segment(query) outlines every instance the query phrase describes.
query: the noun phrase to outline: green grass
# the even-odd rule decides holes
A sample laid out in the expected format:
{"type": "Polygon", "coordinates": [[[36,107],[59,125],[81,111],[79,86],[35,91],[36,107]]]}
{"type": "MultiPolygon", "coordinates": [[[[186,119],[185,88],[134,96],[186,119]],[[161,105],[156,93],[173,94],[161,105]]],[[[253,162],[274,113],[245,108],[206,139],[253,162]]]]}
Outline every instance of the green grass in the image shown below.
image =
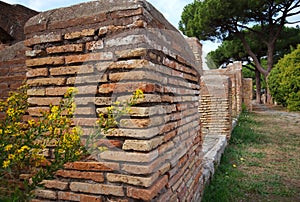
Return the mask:
{"type": "Polygon", "coordinates": [[[300,150],[299,146],[300,140],[300,134],[295,133],[283,118],[272,115],[256,113],[244,113],[240,116],[238,125],[233,132],[229,144],[225,151],[220,164],[210,184],[205,189],[202,201],[207,202],[262,201],[300,201],[300,150]]]}

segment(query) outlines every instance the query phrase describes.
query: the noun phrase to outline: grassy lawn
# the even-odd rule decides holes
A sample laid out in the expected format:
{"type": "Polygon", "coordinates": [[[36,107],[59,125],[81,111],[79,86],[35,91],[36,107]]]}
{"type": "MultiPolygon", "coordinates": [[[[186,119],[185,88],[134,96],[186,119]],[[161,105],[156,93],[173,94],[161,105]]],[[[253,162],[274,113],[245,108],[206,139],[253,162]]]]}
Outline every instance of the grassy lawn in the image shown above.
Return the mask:
{"type": "Polygon", "coordinates": [[[300,115],[295,117],[287,115],[288,113],[283,114],[277,113],[262,112],[250,113],[243,113],[239,119],[239,123],[233,132],[229,145],[226,149],[219,167],[209,186],[206,187],[203,200],[204,202],[249,201],[285,201],[289,202],[300,201],[300,115]]]}

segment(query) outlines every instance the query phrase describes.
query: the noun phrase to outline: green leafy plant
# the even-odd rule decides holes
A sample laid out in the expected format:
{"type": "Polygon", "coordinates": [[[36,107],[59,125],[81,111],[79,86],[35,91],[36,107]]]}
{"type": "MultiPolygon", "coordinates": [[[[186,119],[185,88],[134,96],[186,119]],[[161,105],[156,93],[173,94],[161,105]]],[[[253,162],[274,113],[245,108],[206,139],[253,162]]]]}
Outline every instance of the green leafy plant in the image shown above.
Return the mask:
{"type": "Polygon", "coordinates": [[[268,84],[272,95],[275,100],[280,104],[287,107],[291,111],[300,111],[300,45],[298,45],[298,48],[291,53],[282,58],[271,72],[271,73],[268,79],[268,84]]]}
{"type": "Polygon", "coordinates": [[[144,97],[142,90],[136,90],[129,101],[119,102],[112,103],[114,104],[106,108],[107,113],[100,113],[95,132],[88,137],[86,141],[86,145],[82,145],[81,139],[82,131],[80,127],[74,126],[72,120],[76,107],[74,102],[76,91],[74,88],[69,88],[64,97],[58,106],[50,106],[49,111],[41,114],[41,117],[25,121],[25,115],[28,107],[27,98],[27,87],[21,87],[19,91],[11,93],[9,98],[5,101],[0,101],[0,112],[4,113],[5,117],[0,123],[0,188],[0,199],[6,201],[25,201],[33,197],[33,190],[45,179],[51,178],[58,169],[62,168],[65,163],[78,160],[95,151],[95,149],[102,151],[106,147],[97,147],[96,142],[99,138],[103,138],[116,127],[120,118],[126,113],[130,112],[130,107],[136,104],[140,98],[144,97]]]}

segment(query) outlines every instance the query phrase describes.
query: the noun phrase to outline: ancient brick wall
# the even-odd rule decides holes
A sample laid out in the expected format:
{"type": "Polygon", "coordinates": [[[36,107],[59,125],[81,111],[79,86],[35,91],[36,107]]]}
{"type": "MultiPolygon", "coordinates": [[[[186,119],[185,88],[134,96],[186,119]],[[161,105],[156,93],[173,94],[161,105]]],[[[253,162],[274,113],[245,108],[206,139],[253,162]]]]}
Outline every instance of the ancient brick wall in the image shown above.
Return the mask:
{"type": "Polygon", "coordinates": [[[229,138],[231,133],[232,127],[232,93],[231,85],[232,87],[231,81],[228,76],[222,75],[204,75],[201,79],[201,97],[199,109],[200,114],[201,118],[200,117],[201,123],[201,130],[203,135],[224,135],[229,138]]]}
{"type": "Polygon", "coordinates": [[[252,107],[253,91],[253,82],[251,78],[243,78],[242,83],[243,81],[243,102],[245,105],[248,111],[252,111],[252,107]]]}
{"type": "Polygon", "coordinates": [[[0,51],[0,99],[4,99],[8,97],[10,91],[14,91],[19,87],[20,87],[25,80],[26,78],[26,69],[25,62],[26,58],[25,55],[25,51],[29,49],[24,46],[23,42],[20,42],[14,45],[10,46],[9,46],[1,50],[0,51]]]}
{"type": "Polygon", "coordinates": [[[0,43],[8,43],[8,44],[17,42],[22,41],[26,38],[25,37],[23,29],[25,24],[28,20],[30,18],[38,14],[39,13],[35,11],[20,5],[11,5],[0,1],[0,43]]]}
{"type": "Polygon", "coordinates": [[[203,189],[202,168],[202,136],[200,132],[200,117],[198,112],[200,88],[199,64],[196,64],[193,52],[185,40],[173,26],[169,24],[159,12],[145,1],[116,0],[110,1],[100,0],[42,13],[30,19],[26,24],[25,31],[27,39],[24,44],[32,50],[27,52],[28,59],[26,63],[28,69],[27,82],[30,87],[28,91],[31,116],[38,116],[40,111],[49,110],[49,104],[58,104],[68,87],[75,86],[80,90],[76,97],[77,111],[75,123],[85,128],[85,136],[95,124],[97,113],[102,111],[114,101],[129,99],[133,91],[138,88],[144,91],[145,97],[131,109],[130,116],[120,121],[119,127],[107,136],[106,142],[113,146],[93,157],[78,162],[66,164],[64,169],[57,172],[54,180],[44,181],[45,189],[36,190],[37,201],[49,200],[58,201],[130,201],[134,200],[151,201],[199,201],[203,189]]]}

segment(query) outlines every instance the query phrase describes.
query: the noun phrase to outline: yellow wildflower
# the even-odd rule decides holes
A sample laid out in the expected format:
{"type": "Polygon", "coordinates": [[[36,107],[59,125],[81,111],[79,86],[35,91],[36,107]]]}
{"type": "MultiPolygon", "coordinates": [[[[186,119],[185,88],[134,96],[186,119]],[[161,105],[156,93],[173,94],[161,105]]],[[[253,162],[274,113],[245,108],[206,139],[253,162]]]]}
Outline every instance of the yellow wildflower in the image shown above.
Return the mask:
{"type": "Polygon", "coordinates": [[[6,151],[12,150],[10,149],[14,146],[11,144],[7,145],[4,149],[6,151]]]}
{"type": "Polygon", "coordinates": [[[31,128],[35,123],[35,120],[31,119],[33,120],[29,120],[28,123],[31,128]]]}
{"type": "Polygon", "coordinates": [[[238,166],[235,164],[232,165],[234,169],[235,168],[238,166]]]}
{"type": "Polygon", "coordinates": [[[52,114],[53,113],[57,113],[59,109],[59,107],[57,106],[53,106],[51,109],[52,114]]]}
{"type": "Polygon", "coordinates": [[[10,160],[7,160],[3,162],[3,166],[1,167],[6,168],[10,165],[10,160]]]}
{"type": "Polygon", "coordinates": [[[4,134],[3,133],[3,129],[0,129],[0,135],[4,134]]]}
{"type": "Polygon", "coordinates": [[[13,154],[9,154],[8,157],[10,160],[14,160],[15,159],[15,155],[13,154]]]}
{"type": "Polygon", "coordinates": [[[6,112],[8,116],[13,117],[15,113],[15,112],[13,108],[8,108],[7,112],[6,112]]]}

